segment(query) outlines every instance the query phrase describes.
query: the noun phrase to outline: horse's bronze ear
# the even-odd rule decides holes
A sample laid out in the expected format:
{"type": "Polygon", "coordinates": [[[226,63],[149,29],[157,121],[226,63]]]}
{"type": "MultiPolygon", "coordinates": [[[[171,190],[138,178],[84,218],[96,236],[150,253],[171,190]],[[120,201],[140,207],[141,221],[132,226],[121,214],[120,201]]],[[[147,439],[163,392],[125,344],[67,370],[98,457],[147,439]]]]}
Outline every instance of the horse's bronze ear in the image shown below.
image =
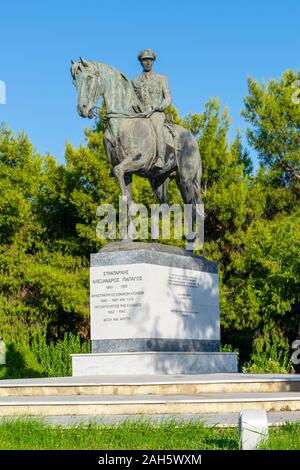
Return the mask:
{"type": "Polygon", "coordinates": [[[80,58],[81,63],[85,66],[88,66],[89,65],[88,61],[83,58],[84,57],[80,57],[80,58]]]}
{"type": "Polygon", "coordinates": [[[72,59],[71,61],[71,74],[74,80],[75,78],[76,72],[78,68],[78,63],[75,63],[72,59]]]}

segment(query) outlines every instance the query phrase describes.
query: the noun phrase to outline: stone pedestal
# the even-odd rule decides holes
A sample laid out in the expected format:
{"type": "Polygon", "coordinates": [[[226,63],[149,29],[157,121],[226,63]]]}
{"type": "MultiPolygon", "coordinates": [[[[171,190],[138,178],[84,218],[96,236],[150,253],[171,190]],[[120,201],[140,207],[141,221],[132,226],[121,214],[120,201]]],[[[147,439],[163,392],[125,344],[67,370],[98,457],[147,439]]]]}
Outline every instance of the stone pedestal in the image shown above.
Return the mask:
{"type": "Polygon", "coordinates": [[[219,298],[217,264],[178,248],[156,243],[119,242],[109,244],[98,253],[91,255],[90,284],[91,328],[92,355],[73,355],[73,375],[142,374],[192,374],[214,372],[237,372],[237,358],[235,353],[220,353],[220,329],[219,298]]]}

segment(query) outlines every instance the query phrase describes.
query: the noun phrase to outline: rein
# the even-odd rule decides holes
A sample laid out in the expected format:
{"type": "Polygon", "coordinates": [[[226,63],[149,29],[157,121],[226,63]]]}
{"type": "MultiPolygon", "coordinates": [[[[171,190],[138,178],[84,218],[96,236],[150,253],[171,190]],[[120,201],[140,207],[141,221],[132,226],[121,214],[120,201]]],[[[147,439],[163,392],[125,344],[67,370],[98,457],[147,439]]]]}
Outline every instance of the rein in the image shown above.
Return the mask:
{"type": "Polygon", "coordinates": [[[110,118],[127,118],[131,119],[138,118],[148,118],[156,111],[154,110],[151,111],[146,113],[147,112],[144,112],[132,114],[123,113],[111,112],[105,114],[105,117],[109,119],[110,118]]]}

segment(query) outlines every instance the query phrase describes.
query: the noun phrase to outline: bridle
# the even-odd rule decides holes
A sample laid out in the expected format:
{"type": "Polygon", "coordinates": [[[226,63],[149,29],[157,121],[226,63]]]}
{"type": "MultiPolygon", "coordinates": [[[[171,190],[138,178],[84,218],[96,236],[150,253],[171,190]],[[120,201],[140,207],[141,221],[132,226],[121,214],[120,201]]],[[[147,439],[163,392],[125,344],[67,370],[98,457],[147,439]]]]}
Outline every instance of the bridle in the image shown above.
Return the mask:
{"type": "MultiPolygon", "coordinates": [[[[150,118],[152,114],[157,110],[154,109],[149,112],[130,113],[126,113],[116,112],[111,111],[108,113],[103,113],[101,117],[105,119],[118,118],[134,119],[139,118],[150,118]]],[[[103,93],[101,89],[99,81],[100,75],[99,71],[94,71],[96,72],[93,72],[94,77],[96,77],[97,81],[93,98],[96,103],[97,101],[99,96],[103,93]]],[[[95,106],[91,109],[89,114],[92,114],[92,117],[96,117],[96,113],[97,107],[95,106]]]]}

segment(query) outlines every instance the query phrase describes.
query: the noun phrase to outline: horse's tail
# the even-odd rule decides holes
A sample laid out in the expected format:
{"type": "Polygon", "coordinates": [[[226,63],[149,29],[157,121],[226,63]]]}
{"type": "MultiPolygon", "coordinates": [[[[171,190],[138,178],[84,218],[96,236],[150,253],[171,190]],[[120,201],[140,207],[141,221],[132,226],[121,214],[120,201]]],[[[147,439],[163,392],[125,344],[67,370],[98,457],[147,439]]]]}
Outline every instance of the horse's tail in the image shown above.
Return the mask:
{"type": "Polygon", "coordinates": [[[198,167],[192,184],[193,198],[195,201],[196,202],[201,202],[201,182],[202,172],[202,168],[201,159],[198,167]]]}
{"type": "Polygon", "coordinates": [[[197,141],[189,131],[180,126],[175,126],[177,135],[176,138],[179,144],[180,149],[179,153],[175,153],[175,159],[177,164],[178,170],[177,184],[179,185],[184,202],[187,203],[197,204],[199,201],[201,204],[201,189],[202,167],[201,158],[197,141]]]}
{"type": "Polygon", "coordinates": [[[198,148],[197,147],[196,158],[198,159],[198,163],[196,166],[196,171],[192,182],[192,186],[193,200],[196,204],[201,202],[201,188],[202,168],[202,163],[200,153],[198,148]]]}

